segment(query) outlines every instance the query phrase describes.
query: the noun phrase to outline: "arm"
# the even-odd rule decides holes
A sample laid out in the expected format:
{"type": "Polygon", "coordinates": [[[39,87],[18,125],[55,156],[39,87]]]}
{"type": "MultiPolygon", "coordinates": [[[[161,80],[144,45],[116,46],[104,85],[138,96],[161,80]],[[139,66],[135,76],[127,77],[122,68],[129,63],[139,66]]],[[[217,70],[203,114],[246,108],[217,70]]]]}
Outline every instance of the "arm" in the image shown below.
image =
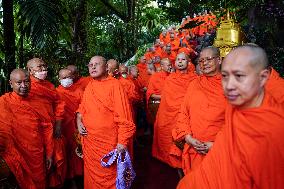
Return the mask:
{"type": "Polygon", "coordinates": [[[82,117],[81,113],[77,112],[76,117],[76,121],[78,130],[80,134],[84,136],[87,135],[87,131],[82,121],[82,117]]]}

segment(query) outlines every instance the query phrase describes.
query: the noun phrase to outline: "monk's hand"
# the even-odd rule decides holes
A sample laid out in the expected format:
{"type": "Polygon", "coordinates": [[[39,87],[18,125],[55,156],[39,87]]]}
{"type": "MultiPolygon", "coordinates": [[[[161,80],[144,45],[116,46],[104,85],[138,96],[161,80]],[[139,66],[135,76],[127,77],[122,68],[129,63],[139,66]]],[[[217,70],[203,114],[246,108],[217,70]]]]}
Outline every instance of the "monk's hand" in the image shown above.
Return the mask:
{"type": "Polygon", "coordinates": [[[61,138],[61,120],[57,120],[55,125],[54,136],[56,138],[61,138]]]}
{"type": "Polygon", "coordinates": [[[204,142],[204,143],[206,146],[206,152],[207,154],[212,147],[213,145],[213,142],[204,142]]]}
{"type": "Polygon", "coordinates": [[[79,123],[77,123],[78,131],[80,134],[80,135],[85,136],[87,135],[87,131],[83,123],[81,122],[79,123]]]}
{"type": "Polygon", "coordinates": [[[50,170],[52,163],[52,158],[50,157],[46,157],[46,169],[49,170],[50,170]]]}
{"type": "Polygon", "coordinates": [[[121,153],[125,151],[126,150],[126,146],[122,144],[120,144],[118,143],[116,148],[119,154],[120,153],[121,153]]]}
{"type": "Polygon", "coordinates": [[[192,146],[198,153],[203,154],[204,154],[206,149],[207,149],[205,144],[202,142],[194,138],[190,135],[186,135],[185,138],[186,143],[192,146]]]}

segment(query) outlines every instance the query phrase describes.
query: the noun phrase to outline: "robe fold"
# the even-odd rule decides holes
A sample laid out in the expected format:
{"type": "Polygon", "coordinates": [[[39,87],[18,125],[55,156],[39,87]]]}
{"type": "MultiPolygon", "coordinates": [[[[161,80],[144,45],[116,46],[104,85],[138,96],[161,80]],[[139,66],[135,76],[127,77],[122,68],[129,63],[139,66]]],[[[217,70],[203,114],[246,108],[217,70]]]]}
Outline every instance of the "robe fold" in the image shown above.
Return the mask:
{"type": "MultiPolygon", "coordinates": [[[[64,101],[60,98],[60,96],[52,83],[46,80],[42,80],[38,81],[32,76],[31,77],[31,88],[30,95],[37,99],[38,100],[33,100],[33,106],[37,108],[38,106],[37,111],[41,116],[45,123],[52,123],[53,127],[57,120],[63,120],[64,114],[65,105],[64,101]]],[[[60,152],[58,146],[54,147],[57,149],[53,155],[53,166],[66,166],[66,157],[63,157],[59,158],[60,155],[64,155],[64,153],[60,152]],[[62,162],[62,159],[65,159],[65,163],[61,163],[55,161],[58,161],[62,162]],[[55,154],[55,153],[59,153],[60,154],[55,154]]],[[[56,172],[49,173],[49,177],[53,177],[52,174],[58,175],[62,175],[60,177],[56,176],[58,179],[57,183],[53,182],[52,181],[52,186],[56,185],[57,186],[62,185],[64,181],[63,176],[66,174],[63,172],[57,172],[61,170],[66,170],[65,168],[59,167],[54,168],[56,169],[52,169],[56,172]]],[[[61,144],[57,142],[55,145],[61,144]]],[[[64,151],[63,145],[62,147],[62,151],[64,151]]],[[[60,139],[58,140],[62,140],[64,139],[60,139]]]]}
{"type": "Polygon", "coordinates": [[[180,182],[177,188],[180,189],[282,189],[284,185],[284,126],[284,111],[283,104],[279,104],[269,93],[265,93],[264,99],[260,107],[244,109],[239,109],[230,105],[226,108],[225,125],[219,134],[217,135],[216,140],[211,150],[201,164],[199,168],[184,177],[180,182]]]}
{"type": "Polygon", "coordinates": [[[146,87],[147,89],[149,81],[151,74],[150,76],[147,72],[147,64],[139,63],[138,65],[137,63],[137,67],[139,72],[138,81],[139,79],[140,83],[142,83],[143,87],[146,87]]]}
{"type": "Polygon", "coordinates": [[[193,72],[185,73],[176,72],[171,74],[166,78],[164,86],[161,94],[162,96],[161,102],[158,110],[154,127],[154,136],[152,148],[152,155],[156,158],[166,163],[175,168],[180,168],[181,161],[175,161],[170,158],[170,150],[173,143],[171,132],[173,128],[174,130],[177,115],[184,98],[188,86],[190,82],[196,78],[196,76],[193,72]]]}
{"type": "MultiPolygon", "coordinates": [[[[194,138],[200,141],[205,142],[214,141],[217,134],[224,125],[224,121],[225,115],[224,116],[226,102],[225,98],[221,84],[221,75],[216,75],[211,77],[200,76],[196,79],[190,83],[185,96],[179,112],[177,118],[176,124],[176,128],[173,129],[172,134],[174,141],[179,142],[184,141],[185,135],[190,134],[194,138]]],[[[185,144],[182,152],[182,168],[185,174],[199,166],[205,156],[198,154],[189,144],[185,144]]],[[[181,159],[178,155],[176,158],[173,154],[172,158],[181,159]]],[[[181,154],[176,152],[176,148],[174,154],[181,154]]]]}
{"type": "Polygon", "coordinates": [[[284,101],[284,79],[279,76],[279,72],[278,74],[277,71],[272,68],[270,76],[267,82],[265,87],[268,93],[269,92],[279,103],[283,103],[284,101]]]}
{"type": "MultiPolygon", "coordinates": [[[[35,97],[30,95],[25,98],[19,97],[16,93],[12,92],[13,93],[8,93],[2,96],[3,99],[7,104],[10,108],[13,119],[12,130],[15,148],[17,149],[21,157],[23,158],[27,165],[31,174],[27,176],[32,180],[32,183],[23,183],[27,184],[27,188],[36,188],[41,189],[46,187],[46,167],[45,160],[46,156],[51,157],[53,153],[53,142],[52,138],[53,128],[51,122],[46,122],[37,111],[36,107],[33,104],[34,101],[39,100],[35,97]]],[[[6,160],[8,165],[14,167],[14,165],[10,165],[9,160],[6,160]]],[[[15,173],[16,177],[17,179],[17,173],[15,173]]],[[[11,169],[13,173],[13,168],[11,168],[11,169]]]]}
{"type": "Polygon", "coordinates": [[[62,134],[64,137],[66,142],[65,150],[66,148],[67,166],[67,173],[66,178],[74,178],[72,177],[83,175],[83,160],[79,157],[76,155],[75,151],[78,146],[77,142],[75,140],[74,135],[77,130],[76,121],[76,112],[79,106],[85,88],[82,88],[77,85],[71,85],[70,87],[66,88],[65,88],[60,85],[57,89],[56,89],[59,94],[61,98],[65,103],[66,104],[63,118],[62,123],[62,134]]]}
{"type": "Polygon", "coordinates": [[[101,166],[100,161],[103,156],[116,148],[118,143],[127,146],[135,131],[135,126],[132,120],[128,99],[119,81],[110,77],[102,80],[92,80],[86,88],[80,105],[78,111],[82,116],[83,123],[88,133],[87,136],[82,137],[82,146],[84,157],[84,188],[89,189],[94,189],[92,188],[100,189],[115,188],[116,172],[116,164],[113,165],[107,168],[101,166]]]}

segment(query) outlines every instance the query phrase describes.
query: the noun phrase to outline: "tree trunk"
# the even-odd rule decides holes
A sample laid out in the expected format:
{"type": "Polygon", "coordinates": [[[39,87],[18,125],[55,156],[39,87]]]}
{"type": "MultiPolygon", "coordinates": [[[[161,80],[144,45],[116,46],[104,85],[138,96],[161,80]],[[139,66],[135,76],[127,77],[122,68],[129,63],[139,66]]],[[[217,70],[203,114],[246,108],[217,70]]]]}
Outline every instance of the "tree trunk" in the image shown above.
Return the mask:
{"type": "MultiPolygon", "coordinates": [[[[9,74],[13,69],[17,68],[16,67],[15,58],[15,40],[14,25],[13,6],[13,0],[2,0],[3,16],[3,28],[4,38],[5,58],[5,72],[7,79],[9,74]]],[[[7,86],[6,89],[7,91],[7,86]]]]}

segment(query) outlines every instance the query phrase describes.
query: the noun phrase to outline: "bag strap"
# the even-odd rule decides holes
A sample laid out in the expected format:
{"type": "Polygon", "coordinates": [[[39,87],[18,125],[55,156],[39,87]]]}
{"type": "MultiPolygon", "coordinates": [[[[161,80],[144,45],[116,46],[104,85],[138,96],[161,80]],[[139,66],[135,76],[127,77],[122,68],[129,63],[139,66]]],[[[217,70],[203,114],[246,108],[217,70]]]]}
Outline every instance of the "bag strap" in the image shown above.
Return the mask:
{"type": "Polygon", "coordinates": [[[101,165],[104,167],[108,167],[112,165],[115,161],[117,158],[118,154],[116,149],[112,151],[102,157],[101,161],[101,165]],[[104,161],[104,159],[107,159],[105,158],[109,158],[107,162],[104,161]]]}
{"type": "Polygon", "coordinates": [[[118,153],[117,163],[123,162],[121,163],[126,162],[131,162],[130,156],[128,151],[126,150],[123,152],[125,153],[124,160],[122,160],[122,154],[124,153],[118,153]]]}

